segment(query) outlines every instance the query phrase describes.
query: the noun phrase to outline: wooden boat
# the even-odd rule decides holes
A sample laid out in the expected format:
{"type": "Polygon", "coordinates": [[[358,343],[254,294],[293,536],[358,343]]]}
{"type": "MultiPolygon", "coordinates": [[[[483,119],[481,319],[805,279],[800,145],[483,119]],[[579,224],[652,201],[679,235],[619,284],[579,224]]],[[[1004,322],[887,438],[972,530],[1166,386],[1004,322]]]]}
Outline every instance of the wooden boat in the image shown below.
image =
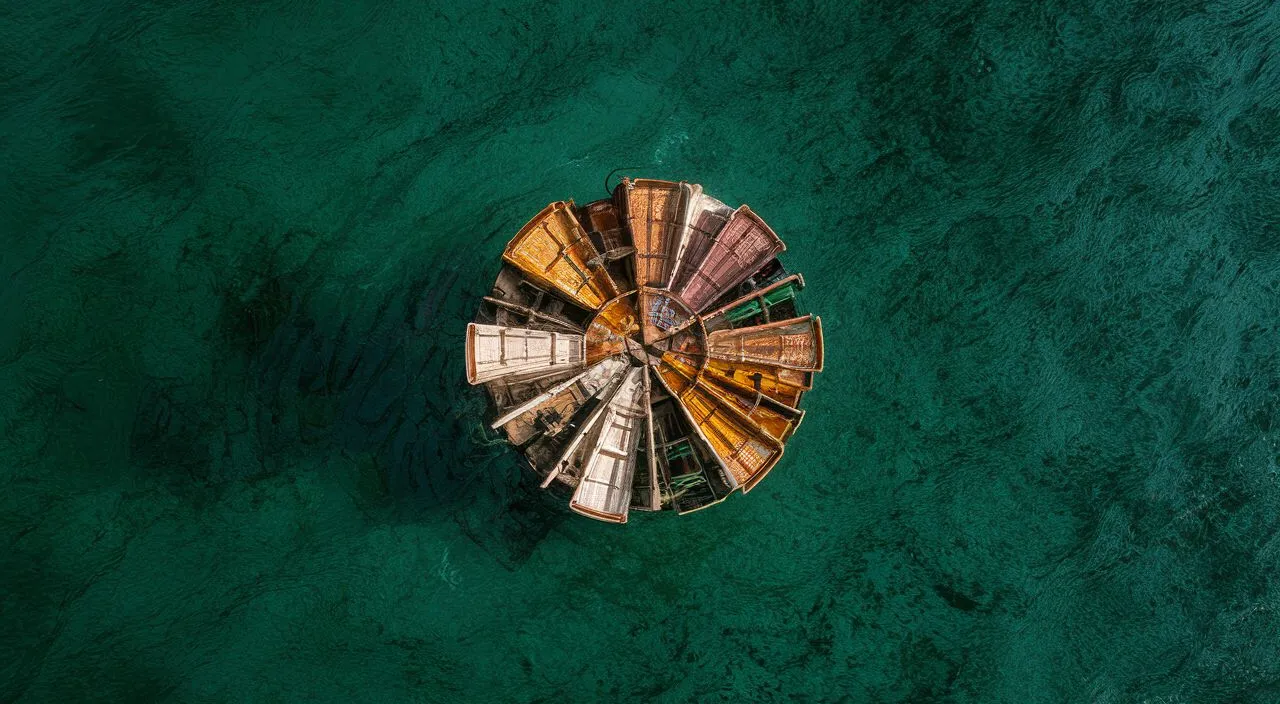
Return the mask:
{"type": "Polygon", "coordinates": [[[630,237],[627,230],[621,222],[621,216],[615,203],[610,198],[593,202],[578,208],[576,217],[587,232],[596,248],[606,260],[616,261],[633,253],[630,237]]]}
{"type": "Polygon", "coordinates": [[[608,356],[628,354],[630,340],[638,332],[639,326],[635,303],[635,293],[629,292],[618,296],[605,303],[587,328],[585,339],[585,349],[587,358],[591,363],[608,356]]]}
{"type": "Polygon", "coordinates": [[[513,445],[523,445],[536,436],[542,434],[555,435],[566,427],[577,411],[591,398],[617,385],[628,369],[627,362],[617,357],[608,357],[598,362],[587,370],[553,386],[537,396],[510,410],[492,423],[493,429],[503,428],[513,445]]]}
{"type": "Polygon", "coordinates": [[[804,420],[798,405],[824,362],[820,319],[800,312],[798,294],[804,287],[803,277],[787,272],[777,257],[785,248],[780,238],[747,205],[733,208],[704,192],[700,185],[674,181],[625,178],[609,198],[578,206],[567,200],[550,204],[518,231],[503,253],[505,264],[466,335],[466,379],[487,389],[493,404],[492,428],[502,432],[548,489],[563,488],[572,511],[604,522],[626,523],[632,511],[694,512],[719,503],[735,492],[749,493],[782,459],[785,445],[804,420]]]}
{"type": "Polygon", "coordinates": [[[524,404],[563,383],[571,383],[581,372],[571,369],[549,375],[528,379],[522,379],[517,375],[499,377],[483,383],[492,400],[494,409],[500,417],[505,415],[524,404]]]}
{"type": "Polygon", "coordinates": [[[695,186],[685,213],[681,245],[677,260],[677,267],[669,288],[673,290],[682,290],[698,270],[699,266],[704,262],[715,240],[731,217],[734,210],[715,198],[703,192],[700,186],[695,186]]]}
{"type": "Polygon", "coordinates": [[[815,372],[821,371],[823,359],[821,325],[818,317],[810,315],[752,327],[712,332],[707,337],[707,354],[711,357],[727,361],[742,362],[815,372]]]}
{"type": "Polygon", "coordinates": [[[803,394],[812,388],[813,372],[773,366],[731,362],[708,357],[703,368],[704,374],[725,386],[731,386],[750,393],[760,393],[778,402],[793,408],[798,407],[803,394]]]}
{"type": "Polygon", "coordinates": [[[592,313],[566,301],[527,280],[517,268],[504,264],[489,294],[483,300],[474,322],[502,326],[552,330],[579,334],[592,317],[592,313]]]}
{"type": "Polygon", "coordinates": [[[579,443],[583,430],[591,425],[621,379],[617,379],[614,385],[587,399],[554,434],[544,433],[534,437],[523,445],[512,445],[523,457],[526,463],[540,479],[543,489],[553,484],[566,487],[575,487],[578,479],[571,474],[562,474],[558,469],[560,461],[579,443]]]}
{"type": "Polygon", "coordinates": [[[521,229],[508,245],[503,254],[504,260],[519,269],[533,281],[564,296],[570,301],[587,310],[595,310],[619,293],[610,277],[598,259],[599,254],[573,213],[571,203],[557,202],[549,205],[521,229]]]}
{"type": "Polygon", "coordinates": [[[783,242],[761,218],[744,205],[734,212],[712,243],[705,257],[697,265],[685,284],[675,291],[691,309],[700,312],[709,307],[718,297],[750,276],[785,249],[783,242]]]}
{"type": "Polygon", "coordinates": [[[779,259],[775,257],[754,273],[735,286],[729,287],[715,302],[708,306],[708,310],[714,310],[730,304],[739,299],[750,295],[784,279],[790,275],[779,259]]]}
{"type": "Polygon", "coordinates": [[[713,376],[701,374],[678,355],[669,353],[663,356],[663,362],[669,365],[683,377],[691,381],[694,385],[719,401],[734,407],[756,426],[779,442],[785,443],[798,427],[803,417],[804,412],[774,400],[761,392],[751,393],[734,386],[715,382],[713,376]]]}
{"type": "Polygon", "coordinates": [[[652,385],[653,403],[650,411],[653,418],[655,455],[660,495],[659,504],[680,514],[691,513],[719,503],[729,496],[733,491],[724,468],[698,434],[693,431],[677,401],[670,396],[661,384],[652,385]]]}
{"type": "Polygon", "coordinates": [[[630,272],[631,257],[634,253],[628,230],[624,227],[617,206],[611,198],[590,203],[575,209],[576,216],[599,253],[596,259],[587,261],[589,266],[603,265],[613,280],[615,290],[621,291],[631,290],[633,277],[630,272]]]}
{"type": "Polygon", "coordinates": [[[632,367],[610,401],[592,433],[581,471],[574,472],[582,477],[568,506],[576,512],[608,522],[625,523],[627,519],[633,476],[636,470],[639,442],[645,428],[646,410],[645,377],[647,372],[641,367],[632,367]]]}
{"type": "Polygon", "coordinates": [[[635,282],[637,286],[666,288],[674,270],[680,248],[685,207],[692,192],[687,184],[649,179],[630,180],[625,178],[615,194],[621,213],[631,232],[634,249],[635,282]]]}
{"type": "Polygon", "coordinates": [[[584,335],[471,323],[468,325],[466,343],[466,365],[468,382],[475,384],[506,376],[533,378],[577,368],[582,365],[585,356],[584,335]]]}
{"type": "Polygon", "coordinates": [[[775,465],[782,455],[782,444],[731,404],[726,403],[672,365],[661,363],[656,368],[657,376],[685,412],[697,433],[711,448],[728,473],[731,485],[746,492],[775,465]]]}
{"type": "Polygon", "coordinates": [[[662,509],[661,491],[653,414],[653,392],[649,373],[642,373],[644,389],[643,409],[645,416],[645,425],[643,438],[638,454],[638,464],[633,476],[630,510],[657,511],[662,509]]]}
{"type": "Polygon", "coordinates": [[[560,449],[557,459],[551,463],[541,485],[543,489],[556,482],[576,489],[581,480],[583,471],[593,447],[591,440],[600,428],[600,422],[606,412],[616,387],[608,395],[598,398],[597,402],[588,407],[584,405],[582,411],[590,410],[588,414],[575,419],[579,421],[573,424],[574,433],[567,443],[555,443],[560,449]]]}

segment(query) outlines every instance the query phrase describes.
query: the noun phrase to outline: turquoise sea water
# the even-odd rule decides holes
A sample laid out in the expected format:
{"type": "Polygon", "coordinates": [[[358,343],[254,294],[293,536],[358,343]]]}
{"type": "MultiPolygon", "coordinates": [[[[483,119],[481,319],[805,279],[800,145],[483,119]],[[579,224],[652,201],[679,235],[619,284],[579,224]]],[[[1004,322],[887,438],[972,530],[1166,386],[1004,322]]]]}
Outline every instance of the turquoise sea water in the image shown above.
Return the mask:
{"type": "Polygon", "coordinates": [[[502,3],[56,2],[0,5],[0,701],[344,702],[775,701],[920,702],[1280,702],[1280,64],[1280,7],[1261,2],[502,3]],[[804,306],[824,319],[828,360],[784,461],[757,491],[693,516],[637,516],[623,529],[576,518],[530,486],[510,450],[481,431],[485,397],[462,381],[462,334],[513,232],[550,200],[602,198],[604,174],[624,165],[634,174],[697,181],[730,204],[749,202],[788,242],[787,267],[805,274],[804,306]]]}

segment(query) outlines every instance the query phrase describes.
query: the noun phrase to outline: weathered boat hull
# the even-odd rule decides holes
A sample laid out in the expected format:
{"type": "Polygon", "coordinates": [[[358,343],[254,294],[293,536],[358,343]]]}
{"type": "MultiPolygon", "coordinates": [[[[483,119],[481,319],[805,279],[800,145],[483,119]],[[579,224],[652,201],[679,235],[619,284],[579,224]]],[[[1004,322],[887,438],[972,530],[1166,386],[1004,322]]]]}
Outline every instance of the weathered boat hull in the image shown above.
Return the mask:
{"type": "Polygon", "coordinates": [[[510,328],[472,323],[468,325],[466,341],[466,369],[468,382],[475,384],[506,376],[521,375],[545,376],[577,368],[582,365],[585,358],[584,337],[579,335],[521,328],[510,328]]]}
{"type": "Polygon", "coordinates": [[[611,278],[597,259],[599,255],[586,232],[578,222],[570,203],[558,202],[551,204],[524,226],[508,245],[503,255],[503,259],[520,270],[533,281],[563,296],[572,302],[588,310],[596,310],[618,293],[611,278]]]}
{"type": "Polygon", "coordinates": [[[756,427],[781,443],[785,443],[798,427],[803,417],[804,412],[776,401],[760,392],[748,393],[737,387],[717,383],[712,376],[699,373],[697,369],[674,354],[663,355],[663,362],[668,364],[685,377],[693,380],[694,385],[719,401],[735,408],[756,427]]]}
{"type": "Polygon", "coordinates": [[[695,186],[685,210],[680,250],[677,259],[676,271],[671,280],[669,287],[672,291],[682,290],[696,273],[700,265],[704,262],[714,243],[733,214],[734,210],[715,198],[703,192],[699,186],[695,186]]]}
{"type": "Polygon", "coordinates": [[[823,362],[823,349],[820,319],[815,316],[805,316],[747,328],[715,331],[707,336],[707,354],[711,357],[727,361],[750,363],[815,372],[821,371],[823,362]]]}
{"type": "Polygon", "coordinates": [[[721,502],[734,491],[723,467],[703,441],[692,429],[685,414],[661,384],[652,385],[655,455],[660,493],[660,505],[681,514],[698,511],[721,502]]]}
{"type": "Polygon", "coordinates": [[[593,363],[607,356],[628,354],[630,339],[639,331],[639,323],[635,305],[635,293],[629,292],[618,296],[606,303],[588,326],[585,337],[585,353],[588,361],[593,363]]]}
{"type": "Polygon", "coordinates": [[[611,357],[600,361],[590,368],[555,386],[498,418],[492,425],[495,429],[502,427],[513,445],[523,445],[539,434],[556,434],[566,427],[577,411],[585,402],[615,385],[626,371],[627,363],[617,358],[611,357]]]}
{"type": "Polygon", "coordinates": [[[508,264],[504,264],[489,294],[482,299],[483,303],[474,322],[510,327],[554,330],[579,334],[592,317],[591,312],[529,281],[520,270],[508,264]]]}
{"type": "Polygon", "coordinates": [[[710,246],[706,255],[684,285],[676,291],[691,309],[701,312],[727,291],[749,277],[786,248],[783,242],[761,218],[744,205],[738,208],[728,220],[710,246]]]}
{"type": "Polygon", "coordinates": [[[617,190],[619,209],[630,230],[635,249],[634,258],[635,279],[636,285],[663,288],[667,286],[676,265],[682,239],[684,211],[692,192],[687,184],[649,179],[624,180],[617,190]]]}
{"type": "Polygon", "coordinates": [[[730,404],[725,403],[699,386],[673,366],[663,363],[656,368],[657,375],[672,396],[678,400],[697,432],[712,450],[727,472],[734,487],[749,491],[756,481],[771,469],[782,456],[782,444],[762,430],[730,404]]]}
{"type": "Polygon", "coordinates": [[[630,505],[632,481],[637,465],[637,450],[644,431],[646,415],[644,385],[645,368],[633,367],[611,399],[593,434],[581,473],[581,479],[569,504],[571,510],[601,520],[619,523],[626,523],[630,505]]]}
{"type": "Polygon", "coordinates": [[[794,408],[798,407],[802,395],[812,388],[813,372],[756,364],[731,362],[713,358],[708,358],[703,369],[707,376],[724,385],[732,386],[746,392],[763,394],[780,403],[794,408]]]}

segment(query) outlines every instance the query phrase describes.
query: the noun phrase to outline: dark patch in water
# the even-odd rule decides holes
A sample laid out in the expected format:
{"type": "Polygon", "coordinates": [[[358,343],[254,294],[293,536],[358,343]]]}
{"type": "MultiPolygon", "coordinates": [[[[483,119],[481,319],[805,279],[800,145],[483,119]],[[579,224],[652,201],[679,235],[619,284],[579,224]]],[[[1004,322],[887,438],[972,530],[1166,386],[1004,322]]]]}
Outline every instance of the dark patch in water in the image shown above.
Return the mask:
{"type": "Polygon", "coordinates": [[[935,592],[951,607],[962,611],[972,611],[979,607],[978,602],[959,592],[946,585],[940,584],[936,584],[933,588],[935,592]]]}

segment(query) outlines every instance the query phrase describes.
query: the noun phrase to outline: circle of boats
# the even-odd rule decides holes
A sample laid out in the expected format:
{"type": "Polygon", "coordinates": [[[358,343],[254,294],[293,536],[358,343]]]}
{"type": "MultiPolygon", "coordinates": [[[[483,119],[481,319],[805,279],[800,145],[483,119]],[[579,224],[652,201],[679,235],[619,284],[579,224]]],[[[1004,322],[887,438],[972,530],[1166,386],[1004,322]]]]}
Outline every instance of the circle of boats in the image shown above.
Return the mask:
{"type": "Polygon", "coordinates": [[[546,487],[561,487],[573,493],[569,505],[575,512],[604,521],[625,524],[630,510],[692,512],[719,502],[738,490],[749,493],[777,463],[805,413],[797,407],[823,363],[820,318],[799,313],[795,294],[805,286],[801,275],[788,273],[777,258],[786,246],[768,225],[746,205],[732,209],[691,183],[624,178],[609,198],[577,207],[572,201],[551,203],[521,229],[503,251],[504,266],[466,334],[466,372],[469,383],[486,386],[496,413],[490,426],[503,432],[546,487]]]}

